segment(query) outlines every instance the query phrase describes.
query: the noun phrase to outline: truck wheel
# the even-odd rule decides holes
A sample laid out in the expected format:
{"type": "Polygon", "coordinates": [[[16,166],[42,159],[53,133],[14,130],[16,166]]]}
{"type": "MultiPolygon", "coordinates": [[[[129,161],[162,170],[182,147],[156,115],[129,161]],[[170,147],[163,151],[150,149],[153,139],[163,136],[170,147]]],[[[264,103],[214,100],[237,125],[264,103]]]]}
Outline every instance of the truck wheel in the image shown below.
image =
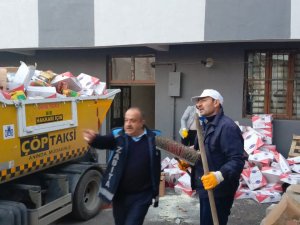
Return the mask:
{"type": "Polygon", "coordinates": [[[87,220],[93,217],[99,213],[102,202],[99,196],[98,195],[100,184],[102,177],[101,173],[99,171],[95,170],[88,170],[83,176],[78,183],[75,190],[73,197],[73,205],[72,216],[78,219],[83,220],[87,220]]]}

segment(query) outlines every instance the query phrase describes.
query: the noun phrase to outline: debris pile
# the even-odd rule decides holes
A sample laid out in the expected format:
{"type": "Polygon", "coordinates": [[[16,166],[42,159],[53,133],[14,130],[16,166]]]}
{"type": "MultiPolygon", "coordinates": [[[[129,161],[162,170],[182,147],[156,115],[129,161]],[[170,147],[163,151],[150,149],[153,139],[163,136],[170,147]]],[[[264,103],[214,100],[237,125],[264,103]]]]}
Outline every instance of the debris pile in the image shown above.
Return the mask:
{"type": "Polygon", "coordinates": [[[244,169],[241,175],[241,182],[235,197],[237,199],[250,198],[260,203],[271,203],[280,201],[283,190],[283,184],[287,184],[287,185],[300,183],[300,156],[286,159],[282,154],[277,151],[276,145],[273,144],[273,132],[272,115],[268,114],[261,114],[259,115],[253,115],[252,120],[252,127],[246,126],[240,126],[243,133],[244,141],[244,149],[248,156],[244,169]]]}
{"type": "Polygon", "coordinates": [[[36,66],[27,66],[23,61],[19,67],[0,67],[0,99],[15,100],[37,99],[52,98],[59,98],[83,96],[101,95],[106,93],[106,83],[101,81],[97,78],[87,74],[83,73],[80,74],[76,77],[69,71],[59,74],[49,70],[47,71],[41,71],[36,69],[36,66]]]}

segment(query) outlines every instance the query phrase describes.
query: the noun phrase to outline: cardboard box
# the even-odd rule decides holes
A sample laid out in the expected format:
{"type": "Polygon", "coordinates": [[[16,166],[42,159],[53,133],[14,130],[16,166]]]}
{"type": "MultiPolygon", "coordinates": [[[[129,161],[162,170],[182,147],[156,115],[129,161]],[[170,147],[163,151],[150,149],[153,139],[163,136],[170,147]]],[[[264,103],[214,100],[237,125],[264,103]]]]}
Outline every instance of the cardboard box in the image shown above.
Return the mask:
{"type": "Polygon", "coordinates": [[[244,144],[244,149],[249,155],[254,151],[260,147],[264,145],[264,143],[259,135],[252,131],[248,131],[244,133],[243,132],[244,144]]]}
{"type": "Polygon", "coordinates": [[[277,156],[275,154],[276,161],[278,162],[281,169],[283,173],[290,173],[291,171],[291,167],[290,169],[288,161],[282,156],[283,155],[279,153],[277,156]]]}
{"type": "Polygon", "coordinates": [[[273,136],[273,132],[271,128],[256,128],[258,129],[254,129],[264,137],[262,139],[265,144],[270,144],[270,145],[272,144],[273,136]]]}
{"type": "Polygon", "coordinates": [[[267,166],[269,166],[272,161],[273,161],[274,157],[274,155],[273,154],[269,152],[257,151],[257,152],[251,155],[250,154],[248,158],[249,162],[250,162],[256,165],[260,168],[267,166]]]}
{"type": "Polygon", "coordinates": [[[263,186],[263,190],[271,191],[276,192],[282,193],[283,192],[282,183],[280,182],[276,182],[278,183],[268,183],[264,188],[263,186]]]}
{"type": "Polygon", "coordinates": [[[281,199],[281,194],[277,192],[268,191],[260,190],[256,190],[258,191],[253,191],[253,195],[252,195],[254,200],[260,203],[270,203],[279,202],[281,199]]]}
{"type": "Polygon", "coordinates": [[[57,74],[56,74],[51,71],[41,71],[35,70],[34,77],[33,75],[32,79],[30,83],[30,86],[51,86],[51,82],[57,74]]]}
{"type": "Polygon", "coordinates": [[[191,179],[189,174],[188,173],[184,173],[184,175],[183,175],[178,179],[178,183],[179,183],[184,187],[190,189],[191,189],[191,179]]]}
{"type": "Polygon", "coordinates": [[[27,93],[27,97],[30,99],[50,98],[56,98],[56,89],[55,87],[51,87],[35,86],[28,86],[26,93],[27,93]]]}
{"type": "Polygon", "coordinates": [[[101,83],[97,84],[94,90],[96,94],[97,95],[101,95],[106,94],[106,82],[99,82],[101,83]]]}
{"type": "Polygon", "coordinates": [[[253,115],[252,118],[252,126],[254,129],[259,128],[272,128],[272,115],[270,114],[260,114],[258,115],[253,115]]]}
{"type": "Polygon", "coordinates": [[[291,166],[292,171],[296,172],[296,173],[300,174],[300,164],[295,164],[291,166]]]}
{"type": "Polygon", "coordinates": [[[100,83],[100,79],[97,78],[87,74],[83,73],[82,73],[77,76],[77,79],[80,83],[83,89],[94,89],[96,85],[100,83]]]}
{"type": "Polygon", "coordinates": [[[243,170],[241,175],[244,180],[249,188],[250,190],[254,190],[262,187],[266,185],[267,184],[267,180],[266,179],[261,172],[257,166],[255,166],[251,168],[243,169],[243,170]]]}
{"type": "Polygon", "coordinates": [[[287,159],[287,160],[290,165],[295,164],[300,164],[300,156],[295,156],[297,157],[292,157],[287,159]]]}
{"type": "Polygon", "coordinates": [[[76,76],[75,78],[71,72],[65,72],[65,73],[55,76],[55,77],[51,82],[52,85],[56,87],[57,87],[59,83],[63,81],[67,83],[68,85],[68,89],[70,89],[77,92],[81,91],[82,88],[80,83],[77,79],[76,76]]]}
{"type": "Polygon", "coordinates": [[[280,169],[269,167],[263,167],[261,170],[262,173],[266,179],[268,183],[276,183],[280,181],[280,176],[282,175],[282,171],[280,169]]]}
{"type": "Polygon", "coordinates": [[[247,188],[239,188],[236,192],[234,198],[237,199],[249,199],[254,197],[252,196],[253,194],[251,190],[247,188]]]}
{"type": "Polygon", "coordinates": [[[292,174],[282,174],[280,177],[280,181],[283,182],[290,184],[300,184],[300,174],[290,173],[292,174]]]}

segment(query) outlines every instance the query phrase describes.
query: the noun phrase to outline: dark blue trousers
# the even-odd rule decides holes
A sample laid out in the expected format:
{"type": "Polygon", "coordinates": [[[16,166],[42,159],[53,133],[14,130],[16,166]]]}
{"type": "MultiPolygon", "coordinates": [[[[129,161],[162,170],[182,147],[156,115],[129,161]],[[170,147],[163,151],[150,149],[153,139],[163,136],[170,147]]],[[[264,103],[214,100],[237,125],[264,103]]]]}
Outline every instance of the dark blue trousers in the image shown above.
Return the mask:
{"type": "Polygon", "coordinates": [[[117,195],[113,200],[113,216],[115,221],[115,225],[142,225],[144,221],[144,219],[148,211],[149,207],[152,203],[152,191],[145,191],[147,192],[143,192],[135,194],[117,195]]]}
{"type": "MultiPolygon", "coordinates": [[[[229,218],[231,208],[234,200],[234,197],[217,197],[219,198],[215,198],[215,202],[219,221],[219,225],[226,225],[228,221],[228,216],[229,218]]],[[[200,224],[203,225],[213,225],[213,222],[210,208],[209,199],[207,198],[203,198],[199,197],[200,203],[200,224]]]]}

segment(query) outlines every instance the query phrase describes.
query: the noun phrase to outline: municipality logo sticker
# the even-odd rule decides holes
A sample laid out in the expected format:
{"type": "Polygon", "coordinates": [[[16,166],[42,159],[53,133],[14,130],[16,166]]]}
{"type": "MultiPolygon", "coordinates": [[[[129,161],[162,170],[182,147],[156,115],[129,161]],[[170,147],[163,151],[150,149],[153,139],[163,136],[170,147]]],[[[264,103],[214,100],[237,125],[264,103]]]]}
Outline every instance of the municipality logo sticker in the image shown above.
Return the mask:
{"type": "Polygon", "coordinates": [[[10,125],[4,125],[3,127],[3,131],[4,139],[8,139],[15,138],[15,132],[14,125],[12,124],[10,125]]]}

